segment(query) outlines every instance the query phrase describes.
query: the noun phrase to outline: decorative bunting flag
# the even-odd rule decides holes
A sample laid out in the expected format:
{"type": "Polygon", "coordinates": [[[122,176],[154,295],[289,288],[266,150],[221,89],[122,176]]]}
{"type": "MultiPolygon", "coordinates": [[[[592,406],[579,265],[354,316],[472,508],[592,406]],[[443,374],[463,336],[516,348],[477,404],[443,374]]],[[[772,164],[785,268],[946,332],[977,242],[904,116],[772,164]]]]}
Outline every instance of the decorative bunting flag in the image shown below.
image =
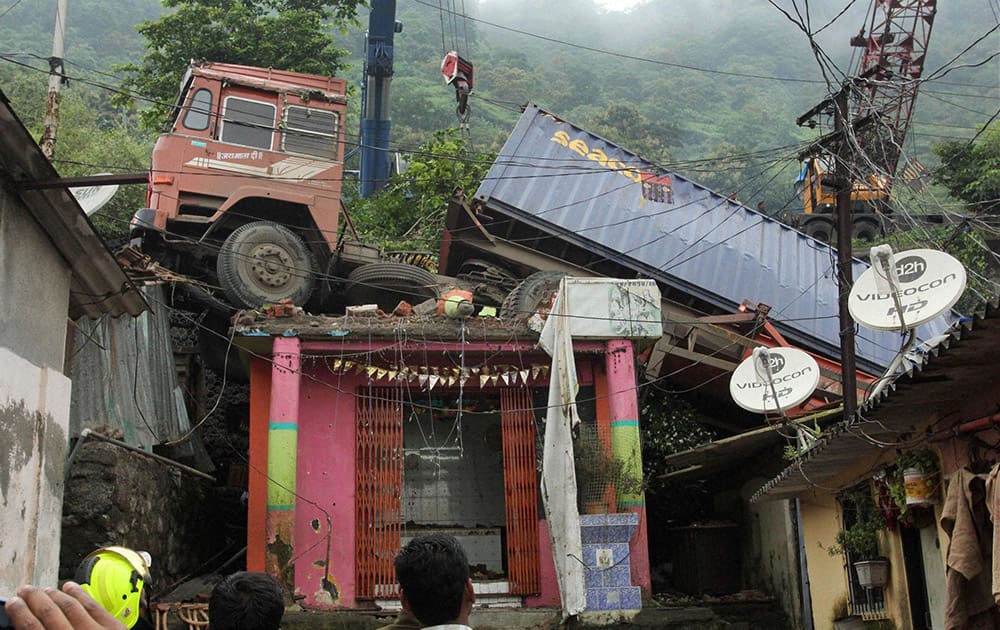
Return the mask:
{"type": "Polygon", "coordinates": [[[418,383],[421,388],[425,387],[429,378],[429,376],[425,374],[422,374],[418,375],[418,383]]]}
{"type": "Polygon", "coordinates": [[[436,385],[440,379],[440,375],[433,374],[429,376],[428,385],[428,391],[432,390],[436,385]]]}
{"type": "Polygon", "coordinates": [[[523,369],[518,372],[523,383],[526,385],[528,384],[528,380],[529,370],[527,369],[523,369]]]}
{"type": "Polygon", "coordinates": [[[483,374],[481,375],[480,376],[480,388],[485,387],[490,378],[489,375],[483,374]]]}

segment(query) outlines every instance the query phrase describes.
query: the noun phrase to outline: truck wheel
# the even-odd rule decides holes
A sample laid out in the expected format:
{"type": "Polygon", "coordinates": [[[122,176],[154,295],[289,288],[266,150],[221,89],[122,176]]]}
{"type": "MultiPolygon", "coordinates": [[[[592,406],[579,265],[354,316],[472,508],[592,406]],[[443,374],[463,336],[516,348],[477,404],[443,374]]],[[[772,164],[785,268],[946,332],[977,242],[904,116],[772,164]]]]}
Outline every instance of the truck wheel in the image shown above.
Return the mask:
{"type": "Polygon", "coordinates": [[[350,273],[345,292],[348,305],[377,304],[379,308],[386,312],[392,311],[400,301],[407,301],[414,304],[439,297],[439,291],[436,277],[424,268],[402,263],[384,262],[362,265],[350,273]]]}
{"type": "Polygon", "coordinates": [[[874,242],[879,238],[880,232],[878,223],[874,218],[866,217],[855,217],[853,223],[853,238],[856,239],[870,242],[874,242]]]}
{"type": "Polygon", "coordinates": [[[259,308],[262,304],[273,303],[286,298],[298,305],[304,305],[312,294],[316,269],[314,258],[301,239],[292,231],[281,225],[268,222],[253,222],[241,226],[232,232],[222,245],[217,260],[217,275],[224,292],[234,305],[240,308],[259,308]]]}
{"type": "Polygon", "coordinates": [[[831,243],[833,232],[832,220],[826,216],[814,216],[804,219],[802,224],[801,231],[810,236],[824,243],[831,243]]]}
{"type": "Polygon", "coordinates": [[[562,272],[548,271],[539,271],[528,276],[505,298],[501,306],[499,315],[503,319],[514,318],[518,316],[530,317],[533,313],[548,309],[548,301],[557,290],[562,279],[566,274],[562,272]]]}

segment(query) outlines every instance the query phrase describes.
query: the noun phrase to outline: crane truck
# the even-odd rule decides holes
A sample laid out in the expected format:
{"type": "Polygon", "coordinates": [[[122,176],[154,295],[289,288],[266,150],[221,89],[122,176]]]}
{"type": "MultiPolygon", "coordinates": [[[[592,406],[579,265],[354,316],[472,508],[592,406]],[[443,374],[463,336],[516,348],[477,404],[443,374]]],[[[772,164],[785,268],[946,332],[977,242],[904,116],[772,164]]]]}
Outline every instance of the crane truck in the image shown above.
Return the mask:
{"type": "MultiPolygon", "coordinates": [[[[849,86],[853,104],[853,122],[849,128],[854,149],[865,158],[854,160],[854,174],[849,184],[854,238],[875,240],[884,228],[882,218],[892,214],[892,185],[900,159],[902,146],[910,121],[925,62],[927,48],[937,9],[937,0],[875,0],[865,26],[849,42],[861,52],[854,79],[849,86]]],[[[821,140],[806,153],[804,165],[796,182],[796,191],[802,195],[803,213],[792,218],[792,222],[808,234],[827,242],[833,234],[833,217],[836,199],[833,171],[834,158],[821,140]]],[[[833,99],[827,99],[796,120],[798,124],[814,127],[822,116],[832,116],[833,99]]],[[[837,136],[835,142],[847,142],[843,136],[837,136]]]]}

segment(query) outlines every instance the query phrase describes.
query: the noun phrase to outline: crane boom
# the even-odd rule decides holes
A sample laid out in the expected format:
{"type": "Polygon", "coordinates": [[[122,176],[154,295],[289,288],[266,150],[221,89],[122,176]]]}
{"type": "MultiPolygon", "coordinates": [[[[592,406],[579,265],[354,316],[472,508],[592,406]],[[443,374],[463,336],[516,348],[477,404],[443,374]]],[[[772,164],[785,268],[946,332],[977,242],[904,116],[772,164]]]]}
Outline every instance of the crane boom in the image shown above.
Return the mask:
{"type": "Polygon", "coordinates": [[[878,173],[891,179],[895,174],[924,69],[927,47],[937,9],[937,0],[876,0],[868,27],[867,37],[863,31],[851,40],[852,46],[863,48],[856,73],[858,89],[855,93],[855,120],[872,117],[873,123],[859,133],[860,146],[878,173]]]}
{"type": "MultiPolygon", "coordinates": [[[[872,240],[884,227],[878,215],[892,213],[891,190],[924,68],[928,43],[937,9],[937,0],[874,0],[872,11],[859,33],[850,39],[850,45],[863,49],[851,80],[846,84],[852,115],[850,123],[831,135],[820,138],[803,156],[808,158],[795,185],[803,197],[803,215],[791,218],[791,222],[808,234],[822,240],[829,240],[833,233],[832,211],[837,204],[835,188],[849,187],[854,237],[872,240]],[[850,163],[850,181],[836,181],[829,173],[839,146],[848,141],[852,143],[850,163]]],[[[834,97],[824,100],[798,119],[796,124],[814,127],[834,118],[834,97]]]]}

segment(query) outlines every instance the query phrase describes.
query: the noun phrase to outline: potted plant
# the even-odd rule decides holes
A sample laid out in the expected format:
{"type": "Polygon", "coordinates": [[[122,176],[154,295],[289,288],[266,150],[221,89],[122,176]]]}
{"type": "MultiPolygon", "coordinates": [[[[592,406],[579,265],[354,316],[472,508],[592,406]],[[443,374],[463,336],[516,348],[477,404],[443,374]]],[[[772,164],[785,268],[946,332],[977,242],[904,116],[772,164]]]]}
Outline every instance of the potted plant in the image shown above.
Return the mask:
{"type": "Polygon", "coordinates": [[[898,512],[896,520],[905,526],[924,527],[934,522],[933,510],[928,508],[936,502],[940,481],[938,460],[934,452],[926,448],[919,448],[900,453],[883,480],[888,493],[898,512]]]}
{"type": "Polygon", "coordinates": [[[904,452],[897,457],[895,464],[897,476],[902,481],[902,492],[897,492],[901,500],[896,501],[902,509],[908,506],[921,505],[929,505],[934,503],[938,482],[938,465],[937,458],[934,452],[926,448],[920,448],[904,452]]]}
{"type": "Polygon", "coordinates": [[[831,555],[843,554],[852,564],[860,585],[866,588],[883,587],[887,583],[889,561],[880,555],[880,536],[886,525],[884,517],[876,508],[869,491],[867,487],[863,491],[857,490],[841,498],[845,512],[853,512],[854,516],[853,522],[838,532],[835,539],[836,544],[828,550],[831,555]]]}

